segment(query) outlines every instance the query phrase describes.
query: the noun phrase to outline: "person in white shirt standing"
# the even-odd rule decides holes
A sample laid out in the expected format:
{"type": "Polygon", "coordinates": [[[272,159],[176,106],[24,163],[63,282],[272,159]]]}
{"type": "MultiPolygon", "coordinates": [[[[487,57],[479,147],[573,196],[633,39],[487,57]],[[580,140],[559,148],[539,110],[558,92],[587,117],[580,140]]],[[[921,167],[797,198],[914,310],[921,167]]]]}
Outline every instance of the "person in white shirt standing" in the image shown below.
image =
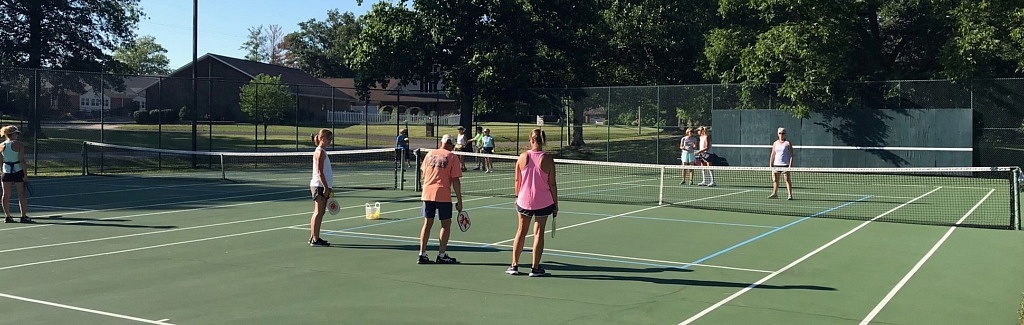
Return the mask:
{"type": "MultiPolygon", "coordinates": [[[[711,141],[708,128],[704,126],[702,126],[697,129],[699,136],[699,150],[695,152],[695,156],[698,158],[698,165],[705,166],[712,166],[711,157],[711,141]]],[[[714,178],[713,170],[709,169],[702,169],[702,182],[697,185],[700,186],[705,186],[712,187],[716,186],[714,178]]]]}
{"type": "MultiPolygon", "coordinates": [[[[786,132],[785,128],[779,127],[777,133],[778,139],[773,143],[770,155],[770,167],[777,168],[787,168],[792,167],[794,155],[792,145],[786,138],[786,132]]],[[[773,188],[771,193],[767,198],[776,198],[779,185],[779,173],[784,177],[788,196],[787,200],[793,200],[792,187],[789,170],[772,169],[772,174],[773,188]]]]}

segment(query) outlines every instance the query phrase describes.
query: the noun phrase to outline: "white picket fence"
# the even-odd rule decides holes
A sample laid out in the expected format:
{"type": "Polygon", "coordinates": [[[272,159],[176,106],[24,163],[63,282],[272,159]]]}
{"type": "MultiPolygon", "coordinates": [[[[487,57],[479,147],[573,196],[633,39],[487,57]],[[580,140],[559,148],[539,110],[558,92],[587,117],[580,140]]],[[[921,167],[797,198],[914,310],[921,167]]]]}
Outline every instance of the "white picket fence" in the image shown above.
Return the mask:
{"type": "Polygon", "coordinates": [[[396,117],[398,124],[410,124],[423,125],[429,122],[433,122],[439,125],[445,125],[454,126],[459,124],[460,120],[460,114],[443,115],[438,117],[416,114],[402,114],[398,115],[392,114],[380,114],[376,112],[369,112],[367,115],[362,112],[328,111],[327,114],[328,122],[347,124],[396,124],[396,117]]]}

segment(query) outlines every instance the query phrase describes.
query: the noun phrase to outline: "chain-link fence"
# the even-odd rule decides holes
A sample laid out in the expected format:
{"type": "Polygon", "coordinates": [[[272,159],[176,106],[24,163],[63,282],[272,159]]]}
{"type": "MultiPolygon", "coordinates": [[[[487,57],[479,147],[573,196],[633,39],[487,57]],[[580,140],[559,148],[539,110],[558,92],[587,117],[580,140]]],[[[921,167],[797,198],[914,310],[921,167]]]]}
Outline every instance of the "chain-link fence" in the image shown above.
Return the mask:
{"type": "Polygon", "coordinates": [[[441,131],[453,132],[460,119],[457,104],[432,88],[421,88],[416,84],[369,90],[364,96],[353,87],[351,79],[323,79],[321,84],[310,85],[300,84],[255,82],[250,77],[227,74],[223,77],[199,77],[194,84],[191,78],[139,76],[34,69],[0,68],[0,124],[17,124],[23,131],[22,141],[29,145],[32,172],[39,174],[79,174],[82,141],[92,141],[146,147],[183,150],[264,152],[269,151],[311,151],[310,134],[324,127],[335,132],[335,149],[394,147],[399,129],[409,128],[413,147],[434,147],[441,131]]]}
{"type": "MultiPolygon", "coordinates": [[[[399,129],[409,128],[412,147],[434,148],[441,134],[456,134],[459,104],[423,83],[370,90],[366,97],[357,92],[350,79],[324,79],[315,85],[292,83],[283,78],[280,84],[253,82],[253,76],[208,73],[192,82],[192,78],[137,76],[0,67],[0,124],[18,124],[23,130],[23,139],[29,146],[34,174],[79,174],[82,140],[167,149],[214,151],[310,151],[309,135],[322,127],[336,132],[335,149],[393,147],[399,129]]],[[[475,125],[490,130],[495,139],[495,152],[513,154],[527,149],[529,131],[540,126],[548,137],[547,148],[563,157],[605,161],[678,164],[680,138],[687,127],[713,126],[712,110],[735,109],[785,109],[793,103],[777,95],[777,84],[745,91],[740,85],[713,85],[533,89],[518,91],[514,102],[474,116],[475,125]]],[[[1020,165],[1024,155],[1024,136],[1021,123],[1024,118],[1024,79],[994,79],[969,82],[931,81],[894,81],[835,85],[817,99],[820,104],[809,110],[852,109],[974,109],[974,162],[975,166],[1020,165]]]]}
{"type": "MultiPolygon", "coordinates": [[[[520,91],[518,105],[511,110],[481,114],[478,124],[491,129],[496,139],[506,144],[506,149],[498,148],[499,153],[526,150],[528,130],[539,126],[548,131],[548,149],[558,149],[562,156],[603,161],[675,164],[679,162],[679,142],[686,128],[701,126],[714,127],[711,110],[752,109],[787,109],[793,106],[790,101],[777,95],[777,84],[745,91],[740,85],[704,85],[547,89],[520,91]]],[[[1024,106],[1024,79],[994,79],[969,82],[955,82],[944,80],[868,82],[835,85],[816,100],[821,104],[808,108],[811,112],[832,110],[871,109],[905,110],[910,109],[972,109],[974,113],[973,150],[975,166],[1016,166],[1024,163],[1024,106]]],[[[726,130],[731,126],[719,126],[726,130]]]]}

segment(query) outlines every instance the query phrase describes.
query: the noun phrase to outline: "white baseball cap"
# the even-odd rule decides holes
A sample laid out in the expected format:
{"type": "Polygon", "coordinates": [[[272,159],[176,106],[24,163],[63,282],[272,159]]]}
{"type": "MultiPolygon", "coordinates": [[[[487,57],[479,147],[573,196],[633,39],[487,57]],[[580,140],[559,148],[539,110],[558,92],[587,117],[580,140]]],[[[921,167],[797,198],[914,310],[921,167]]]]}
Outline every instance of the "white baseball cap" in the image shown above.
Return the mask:
{"type": "Polygon", "coordinates": [[[441,139],[441,142],[444,143],[453,143],[452,140],[451,136],[448,134],[444,134],[441,139]]]}

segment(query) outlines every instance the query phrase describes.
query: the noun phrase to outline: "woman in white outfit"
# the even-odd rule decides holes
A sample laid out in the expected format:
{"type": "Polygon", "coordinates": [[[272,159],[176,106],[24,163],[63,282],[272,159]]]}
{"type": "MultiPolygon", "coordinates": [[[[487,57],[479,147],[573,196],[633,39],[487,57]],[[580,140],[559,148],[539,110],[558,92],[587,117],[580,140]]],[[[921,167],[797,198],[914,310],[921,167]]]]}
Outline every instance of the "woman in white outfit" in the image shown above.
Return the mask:
{"type": "Polygon", "coordinates": [[[787,199],[792,200],[793,198],[790,174],[788,170],[779,170],[775,168],[787,168],[792,167],[793,159],[794,155],[792,145],[786,138],[786,129],[779,127],[777,133],[778,139],[773,143],[770,155],[770,167],[773,167],[772,175],[773,187],[772,191],[768,198],[776,198],[779,185],[779,173],[784,177],[788,196],[787,199]]]}
{"type": "MultiPolygon", "coordinates": [[[[698,128],[699,140],[699,150],[694,153],[698,159],[698,165],[703,166],[712,166],[711,159],[711,142],[708,128],[703,126],[698,128]]],[[[702,169],[702,182],[697,185],[700,186],[705,186],[712,187],[716,186],[714,179],[714,174],[712,170],[708,169],[702,169]]]]}

